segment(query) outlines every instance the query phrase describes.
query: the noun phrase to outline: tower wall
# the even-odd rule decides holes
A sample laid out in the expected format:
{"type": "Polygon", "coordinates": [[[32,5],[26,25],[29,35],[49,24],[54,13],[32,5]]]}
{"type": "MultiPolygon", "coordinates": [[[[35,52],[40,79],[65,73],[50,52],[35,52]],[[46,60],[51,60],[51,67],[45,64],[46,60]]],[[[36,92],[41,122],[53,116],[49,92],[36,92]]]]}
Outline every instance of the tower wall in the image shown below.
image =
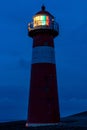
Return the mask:
{"type": "MultiPolygon", "coordinates": [[[[28,117],[27,121],[26,126],[37,125],[41,125],[54,124],[59,122],[60,120],[59,106],[58,99],[58,92],[57,88],[58,88],[56,72],[55,56],[54,43],[54,37],[59,34],[58,33],[56,29],[55,31],[54,28],[48,29],[48,27],[43,28],[45,29],[40,29],[44,26],[40,26],[38,29],[38,27],[36,28],[30,29],[29,34],[33,39],[33,44],[32,49],[33,47],[32,54],[32,59],[31,70],[30,89],[29,99],[28,112],[28,117]]],[[[45,13],[44,10],[43,13],[45,13]]],[[[40,16],[42,13],[41,11],[41,13],[40,16]]],[[[48,14],[50,15],[49,12],[48,14]]],[[[51,17],[53,17],[52,15],[51,17]]],[[[46,13],[47,15],[47,12],[46,13]]]]}

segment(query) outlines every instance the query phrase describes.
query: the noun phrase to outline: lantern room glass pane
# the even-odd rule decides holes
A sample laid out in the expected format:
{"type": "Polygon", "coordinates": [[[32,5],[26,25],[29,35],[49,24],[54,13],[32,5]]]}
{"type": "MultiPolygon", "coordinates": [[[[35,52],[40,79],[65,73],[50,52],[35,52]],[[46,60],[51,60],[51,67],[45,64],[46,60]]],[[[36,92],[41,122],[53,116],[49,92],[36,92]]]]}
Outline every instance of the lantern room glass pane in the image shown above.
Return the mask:
{"type": "Polygon", "coordinates": [[[49,16],[46,16],[46,25],[49,26],[50,20],[49,21],[49,16]]]}
{"type": "Polygon", "coordinates": [[[46,25],[46,21],[42,21],[42,25],[46,25]]]}
{"type": "Polygon", "coordinates": [[[38,21],[39,20],[39,16],[37,16],[35,20],[38,21]]]}
{"type": "Polygon", "coordinates": [[[41,18],[38,20],[42,20],[42,16],[38,16],[41,18]]]}
{"type": "Polygon", "coordinates": [[[46,21],[46,16],[42,16],[42,21],[46,21]]]}
{"type": "Polygon", "coordinates": [[[49,16],[46,16],[46,20],[49,21],[49,16]]]}

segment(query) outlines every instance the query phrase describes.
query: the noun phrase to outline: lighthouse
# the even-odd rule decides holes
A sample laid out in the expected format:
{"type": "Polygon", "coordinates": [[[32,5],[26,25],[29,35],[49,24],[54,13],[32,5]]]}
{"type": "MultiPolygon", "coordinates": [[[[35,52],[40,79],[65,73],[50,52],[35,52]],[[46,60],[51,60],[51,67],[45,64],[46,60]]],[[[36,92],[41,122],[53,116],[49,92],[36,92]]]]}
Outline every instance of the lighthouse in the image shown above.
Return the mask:
{"type": "Polygon", "coordinates": [[[33,17],[33,21],[32,22],[28,24],[28,36],[32,38],[33,39],[32,52],[31,74],[30,81],[30,85],[28,111],[28,115],[26,125],[27,127],[32,126],[36,126],[53,125],[57,124],[60,120],[59,104],[58,95],[58,88],[56,70],[55,56],[54,43],[54,39],[59,33],[59,27],[55,20],[54,16],[47,11],[46,10],[44,4],[41,8],[41,11],[37,12],[33,17]]]}

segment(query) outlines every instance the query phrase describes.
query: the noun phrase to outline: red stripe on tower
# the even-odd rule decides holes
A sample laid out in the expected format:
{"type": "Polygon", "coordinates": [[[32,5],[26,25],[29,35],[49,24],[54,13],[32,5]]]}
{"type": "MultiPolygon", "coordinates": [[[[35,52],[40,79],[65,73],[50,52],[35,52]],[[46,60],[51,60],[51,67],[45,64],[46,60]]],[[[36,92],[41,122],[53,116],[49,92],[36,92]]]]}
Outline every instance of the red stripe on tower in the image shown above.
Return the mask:
{"type": "Polygon", "coordinates": [[[54,44],[54,40],[53,40],[59,33],[58,24],[55,22],[54,17],[49,12],[45,11],[45,7],[43,6],[42,5],[42,10],[36,14],[33,18],[33,22],[28,24],[28,35],[33,38],[33,45],[32,60],[31,71],[30,90],[29,99],[28,112],[28,116],[26,126],[45,125],[52,125],[58,123],[60,120],[60,116],[59,109],[57,83],[56,70],[55,57],[54,44]]]}

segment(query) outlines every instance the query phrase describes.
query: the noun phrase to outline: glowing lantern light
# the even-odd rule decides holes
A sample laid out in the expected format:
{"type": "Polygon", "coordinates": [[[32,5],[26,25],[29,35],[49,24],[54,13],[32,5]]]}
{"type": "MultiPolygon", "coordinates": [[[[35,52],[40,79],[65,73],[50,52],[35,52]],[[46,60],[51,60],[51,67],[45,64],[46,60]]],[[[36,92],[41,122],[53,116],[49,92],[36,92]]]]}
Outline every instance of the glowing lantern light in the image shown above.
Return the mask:
{"type": "Polygon", "coordinates": [[[49,26],[50,21],[49,16],[43,15],[38,15],[40,16],[35,16],[34,19],[34,27],[41,26],[49,26]]]}

